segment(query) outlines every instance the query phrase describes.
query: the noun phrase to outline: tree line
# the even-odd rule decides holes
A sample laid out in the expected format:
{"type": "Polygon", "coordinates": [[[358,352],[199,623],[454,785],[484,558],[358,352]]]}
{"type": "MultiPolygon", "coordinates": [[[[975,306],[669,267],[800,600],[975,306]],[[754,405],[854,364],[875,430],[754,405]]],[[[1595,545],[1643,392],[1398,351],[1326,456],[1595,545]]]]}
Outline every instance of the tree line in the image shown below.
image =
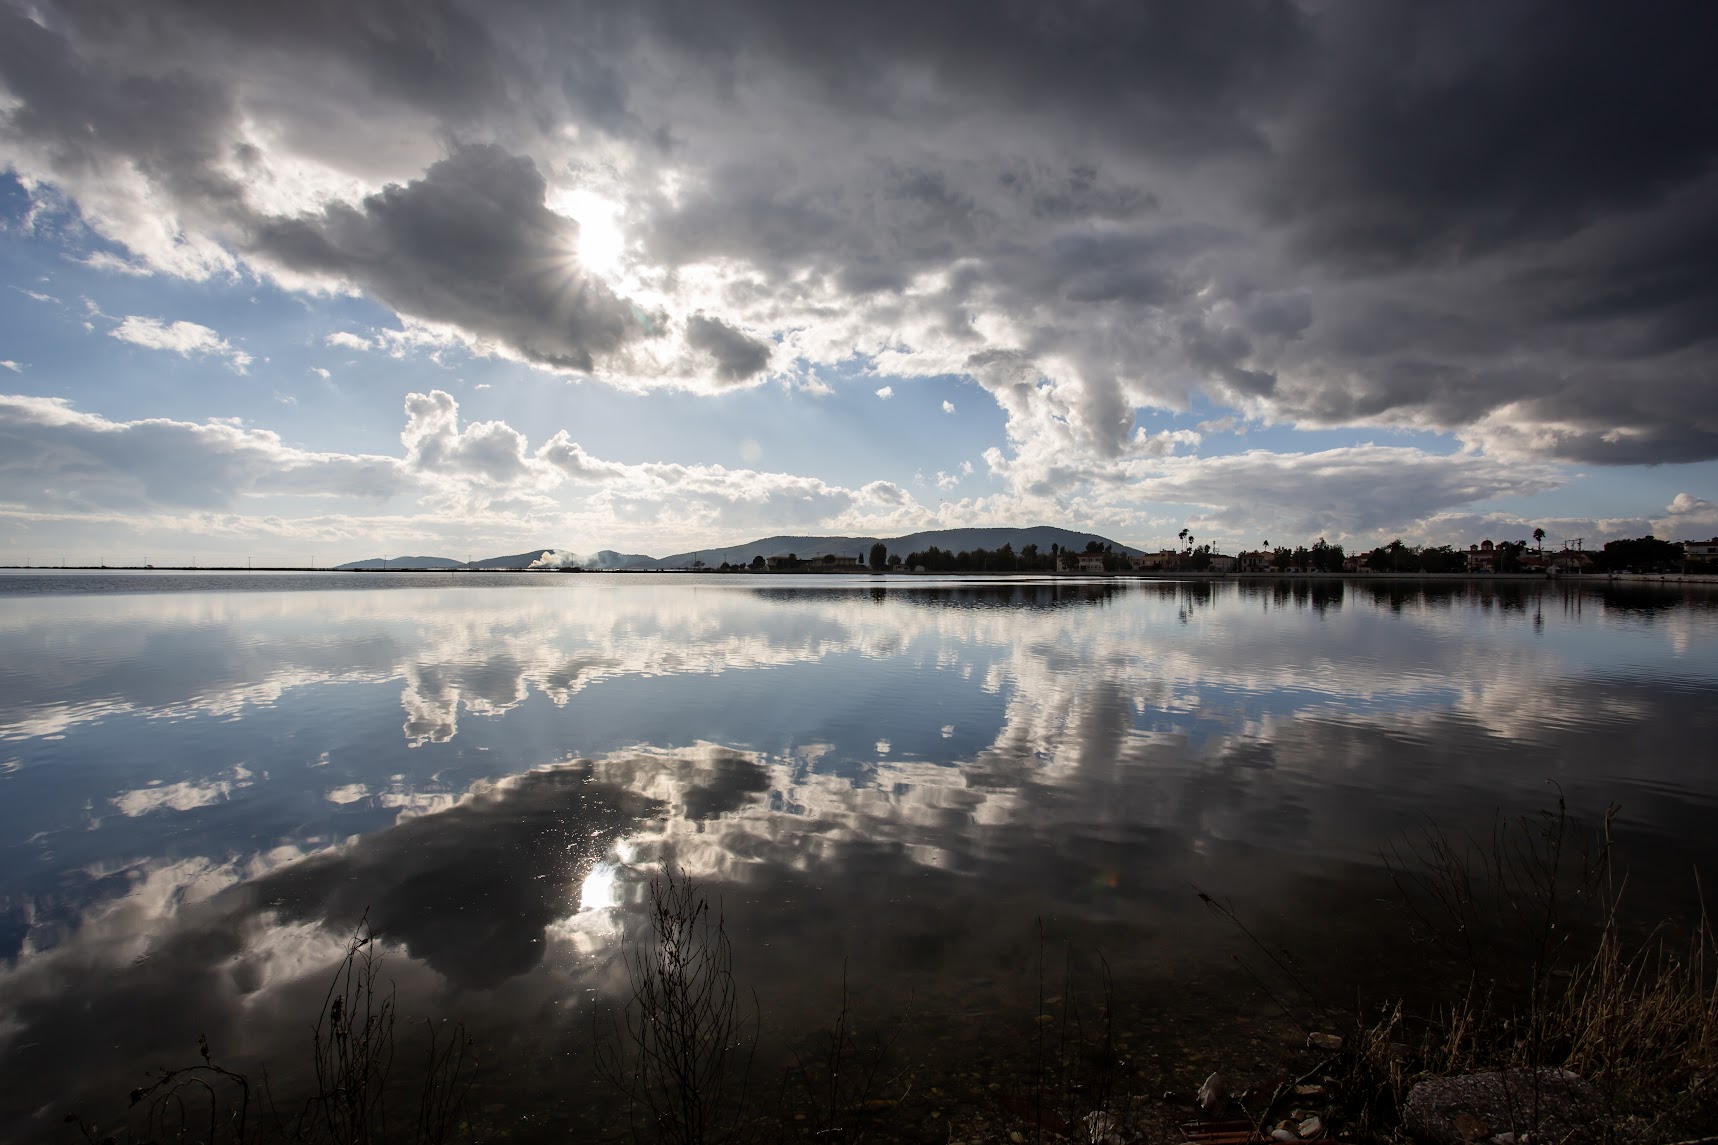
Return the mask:
{"type": "MultiPolygon", "coordinates": [[[[1027,544],[1017,551],[1007,543],[994,550],[980,548],[955,552],[932,546],[925,550],[912,552],[903,559],[902,566],[910,571],[923,567],[926,572],[1053,572],[1064,549],[1054,542],[1046,551],[1035,544],[1027,544]]],[[[1086,543],[1083,553],[1102,555],[1105,571],[1121,571],[1131,567],[1128,557],[1114,552],[1112,547],[1096,540],[1086,543]]]]}
{"type": "MultiPolygon", "coordinates": [[[[1053,572],[1064,549],[1057,543],[1045,549],[1030,543],[1017,551],[1008,543],[996,549],[948,550],[934,546],[904,555],[891,553],[881,541],[871,545],[865,564],[874,572],[923,570],[932,573],[1053,572]]],[[[1398,539],[1357,554],[1359,566],[1373,572],[1428,573],[1458,573],[1468,571],[1469,550],[1449,545],[1409,545],[1398,539]]],[[[1689,566],[1681,545],[1650,536],[1607,542],[1600,552],[1587,554],[1595,571],[1646,571],[1681,570],[1689,566]]],[[[1269,553],[1271,571],[1340,574],[1349,558],[1343,546],[1320,538],[1309,546],[1274,546],[1264,540],[1262,551],[1269,553]]],[[[1530,551],[1542,556],[1545,531],[1534,529],[1534,547],[1525,539],[1494,543],[1491,553],[1493,570],[1504,574],[1534,570],[1523,563],[1530,551]]],[[[1182,547],[1176,554],[1174,569],[1189,571],[1208,570],[1215,552],[1210,544],[1195,544],[1192,534],[1181,530],[1182,547]]],[[[1132,561],[1101,541],[1090,541],[1081,552],[1102,555],[1105,572],[1128,571],[1132,561]]],[[[775,562],[780,571],[815,570],[825,558],[798,559],[793,553],[775,562]]],[[[760,554],[749,563],[721,564],[719,572],[764,571],[769,564],[760,554]]]]}
{"type": "MultiPolygon", "coordinates": [[[[969,573],[1053,572],[1064,549],[1058,542],[1043,550],[1036,544],[1027,544],[1017,551],[1008,542],[994,550],[981,548],[953,551],[934,546],[903,555],[889,553],[885,544],[876,541],[870,548],[866,563],[872,571],[914,571],[921,568],[928,573],[969,573]]],[[[1102,542],[1090,541],[1081,552],[1102,555],[1105,572],[1124,571],[1131,568],[1130,559],[1102,542]]],[[[779,571],[815,570],[823,558],[800,559],[791,553],[775,562],[779,571]]],[[[763,555],[757,555],[748,563],[722,563],[717,572],[763,571],[770,566],[763,555]]]]}

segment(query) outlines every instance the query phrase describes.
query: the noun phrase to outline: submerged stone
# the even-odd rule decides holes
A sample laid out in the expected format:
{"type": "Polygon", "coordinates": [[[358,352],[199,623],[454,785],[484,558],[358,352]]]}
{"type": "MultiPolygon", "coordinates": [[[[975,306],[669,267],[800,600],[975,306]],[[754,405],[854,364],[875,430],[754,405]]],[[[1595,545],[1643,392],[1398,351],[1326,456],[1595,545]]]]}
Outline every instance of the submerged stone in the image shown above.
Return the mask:
{"type": "Polygon", "coordinates": [[[1513,1141],[1527,1134],[1571,1145],[1595,1139],[1601,1103],[1598,1094],[1590,1084],[1571,1071],[1514,1069],[1426,1080],[1414,1086],[1403,1107],[1404,1123],[1413,1136],[1432,1145],[1472,1145],[1510,1134],[1513,1141]]]}

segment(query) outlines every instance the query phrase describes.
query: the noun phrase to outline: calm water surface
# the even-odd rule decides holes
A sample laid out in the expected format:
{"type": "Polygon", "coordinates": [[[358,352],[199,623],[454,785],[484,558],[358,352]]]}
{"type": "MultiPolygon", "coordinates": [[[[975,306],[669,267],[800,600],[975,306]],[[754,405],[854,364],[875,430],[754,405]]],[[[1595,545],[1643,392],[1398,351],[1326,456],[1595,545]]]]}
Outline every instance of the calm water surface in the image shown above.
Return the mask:
{"type": "Polygon", "coordinates": [[[236,1064],[293,1059],[347,935],[364,915],[385,936],[402,1014],[464,1017],[478,1037],[491,1091],[553,1097],[587,1054],[591,1006],[625,979],[618,953],[653,870],[672,861],[719,895],[746,983],[757,987],[765,1024],[788,1040],[830,1017],[844,971],[857,1000],[889,1012],[911,997],[926,1038],[972,1047],[1009,1041],[1030,1021],[1041,949],[1099,950],[1162,1023],[1246,1021],[1268,1006],[1228,966],[1235,938],[1200,906],[1194,888],[1220,895],[1273,940],[1304,943],[1346,975],[1366,977],[1362,940],[1392,921],[1379,850],[1426,819],[1460,828],[1552,805],[1560,788],[1577,810],[1617,802],[1641,897],[1683,901],[1689,868],[1718,852],[1718,607],[1701,592],[1530,584],[1048,582],[648,576],[32,575],[0,576],[0,1078],[0,1138],[43,1135],[67,1108],[120,1098],[147,1066],[189,1062],[200,1033],[236,1064]]]}

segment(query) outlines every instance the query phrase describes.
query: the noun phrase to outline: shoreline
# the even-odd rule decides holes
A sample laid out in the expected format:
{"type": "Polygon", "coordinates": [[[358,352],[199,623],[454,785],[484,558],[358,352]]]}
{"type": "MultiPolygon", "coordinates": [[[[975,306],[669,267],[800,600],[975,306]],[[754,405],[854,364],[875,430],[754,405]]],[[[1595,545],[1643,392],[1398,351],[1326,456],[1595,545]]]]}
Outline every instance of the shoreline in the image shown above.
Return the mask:
{"type": "Polygon", "coordinates": [[[771,578],[789,576],[900,580],[923,579],[1124,580],[1158,582],[1332,582],[1427,581],[1432,582],[1598,584],[1614,583],[1718,586],[1718,573],[1584,573],[1550,576],[1543,573],[1317,572],[1286,571],[1262,573],[1182,571],[1172,572],[1131,571],[1064,573],[1051,571],[917,572],[854,570],[772,572],[732,571],[725,573],[710,569],[443,568],[349,569],[302,566],[157,566],[153,565],[39,566],[0,565],[0,573],[308,573],[354,575],[496,574],[611,575],[694,575],[771,578]]]}

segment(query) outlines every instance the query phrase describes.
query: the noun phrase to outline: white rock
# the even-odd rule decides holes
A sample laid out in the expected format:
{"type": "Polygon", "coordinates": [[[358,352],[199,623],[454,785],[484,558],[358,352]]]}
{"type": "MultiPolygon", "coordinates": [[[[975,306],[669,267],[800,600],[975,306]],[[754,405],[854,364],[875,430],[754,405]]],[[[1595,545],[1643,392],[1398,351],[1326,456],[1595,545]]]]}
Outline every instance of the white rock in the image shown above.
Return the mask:
{"type": "Polygon", "coordinates": [[[1223,1079],[1219,1072],[1213,1072],[1200,1087],[1198,1097],[1201,1105],[1208,1113],[1213,1111],[1224,1101],[1224,1092],[1223,1079]]]}
{"type": "Polygon", "coordinates": [[[1091,1145],[1124,1145],[1125,1140],[1121,1134],[1119,1124],[1113,1116],[1101,1111],[1093,1111],[1084,1118],[1088,1139],[1091,1145]]]}
{"type": "Polygon", "coordinates": [[[1323,1132],[1324,1126],[1321,1118],[1315,1115],[1301,1122],[1298,1127],[1299,1136],[1304,1139],[1311,1138],[1318,1136],[1323,1132]]]}

